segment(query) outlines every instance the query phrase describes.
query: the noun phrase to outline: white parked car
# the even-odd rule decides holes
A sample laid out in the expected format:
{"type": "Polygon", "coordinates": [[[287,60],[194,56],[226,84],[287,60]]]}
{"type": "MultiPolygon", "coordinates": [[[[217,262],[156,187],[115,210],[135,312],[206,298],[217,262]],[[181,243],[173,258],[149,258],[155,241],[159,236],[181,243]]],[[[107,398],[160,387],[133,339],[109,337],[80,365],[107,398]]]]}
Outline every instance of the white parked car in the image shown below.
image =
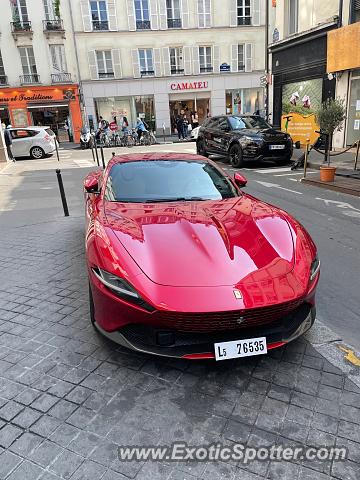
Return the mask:
{"type": "Polygon", "coordinates": [[[192,141],[196,141],[198,137],[200,127],[198,127],[194,128],[191,132],[191,133],[190,137],[192,141]]]}
{"type": "Polygon", "coordinates": [[[35,126],[29,127],[13,127],[9,128],[12,139],[12,152],[15,158],[18,157],[30,157],[38,159],[42,158],[49,154],[52,154],[56,149],[56,137],[54,132],[48,127],[44,126],[39,127],[35,126]]]}

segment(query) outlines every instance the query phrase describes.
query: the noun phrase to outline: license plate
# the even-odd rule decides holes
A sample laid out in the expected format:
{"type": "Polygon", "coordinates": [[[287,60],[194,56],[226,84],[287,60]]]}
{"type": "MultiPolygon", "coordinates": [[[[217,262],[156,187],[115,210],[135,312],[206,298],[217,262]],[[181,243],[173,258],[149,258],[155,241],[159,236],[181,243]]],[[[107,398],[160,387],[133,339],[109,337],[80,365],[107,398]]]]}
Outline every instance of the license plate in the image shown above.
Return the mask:
{"type": "Polygon", "coordinates": [[[245,357],[259,355],[267,353],[267,348],[266,337],[260,337],[258,338],[254,338],[227,342],[215,343],[215,355],[216,361],[245,357]]]}
{"type": "Polygon", "coordinates": [[[271,145],[269,146],[270,150],[281,150],[285,149],[285,145],[271,145]]]}

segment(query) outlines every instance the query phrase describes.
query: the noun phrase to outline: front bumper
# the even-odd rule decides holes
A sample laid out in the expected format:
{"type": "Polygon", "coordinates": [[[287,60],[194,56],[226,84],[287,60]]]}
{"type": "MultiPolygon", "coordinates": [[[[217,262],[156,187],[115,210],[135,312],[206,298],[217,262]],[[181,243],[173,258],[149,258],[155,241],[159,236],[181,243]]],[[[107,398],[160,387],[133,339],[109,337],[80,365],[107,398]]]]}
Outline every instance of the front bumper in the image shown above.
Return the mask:
{"type": "Polygon", "coordinates": [[[266,142],[260,144],[254,143],[243,146],[243,153],[246,160],[258,161],[259,160],[266,160],[281,161],[287,158],[291,158],[293,151],[292,141],[288,141],[286,142],[282,142],[264,143],[266,142]],[[284,149],[281,150],[277,149],[274,150],[270,149],[270,145],[278,145],[284,145],[284,149]]]}
{"type": "Polygon", "coordinates": [[[278,320],[267,325],[250,328],[220,332],[203,333],[181,332],[166,330],[143,324],[129,324],[114,332],[108,332],[102,329],[99,325],[95,324],[100,333],[114,341],[130,349],[160,356],[190,359],[215,359],[214,348],[214,343],[266,336],[268,349],[277,348],[299,337],[311,328],[316,316],[316,308],[309,303],[302,303],[297,309],[278,320]]]}

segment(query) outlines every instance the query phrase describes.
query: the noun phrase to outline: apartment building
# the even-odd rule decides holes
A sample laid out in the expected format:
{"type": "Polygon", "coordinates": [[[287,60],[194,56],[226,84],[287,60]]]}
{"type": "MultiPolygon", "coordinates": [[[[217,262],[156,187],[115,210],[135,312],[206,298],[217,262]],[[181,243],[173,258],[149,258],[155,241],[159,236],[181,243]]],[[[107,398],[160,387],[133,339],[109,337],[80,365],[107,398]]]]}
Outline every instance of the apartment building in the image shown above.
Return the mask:
{"type": "Polygon", "coordinates": [[[90,125],[95,125],[100,115],[110,121],[126,116],[132,125],[138,116],[142,117],[159,132],[165,129],[166,133],[174,131],[174,119],[180,112],[189,116],[196,110],[201,120],[210,115],[235,112],[250,113],[263,109],[264,103],[263,89],[260,85],[260,77],[264,74],[265,48],[265,0],[70,0],[71,7],[86,115],[90,125]]]}
{"type": "Polygon", "coordinates": [[[79,98],[78,77],[72,31],[72,20],[65,0],[60,1],[60,11],[58,2],[51,0],[1,0],[0,31],[0,118],[2,122],[18,127],[32,125],[50,125],[56,132],[61,140],[73,139],[78,142],[82,122],[79,98]]]}

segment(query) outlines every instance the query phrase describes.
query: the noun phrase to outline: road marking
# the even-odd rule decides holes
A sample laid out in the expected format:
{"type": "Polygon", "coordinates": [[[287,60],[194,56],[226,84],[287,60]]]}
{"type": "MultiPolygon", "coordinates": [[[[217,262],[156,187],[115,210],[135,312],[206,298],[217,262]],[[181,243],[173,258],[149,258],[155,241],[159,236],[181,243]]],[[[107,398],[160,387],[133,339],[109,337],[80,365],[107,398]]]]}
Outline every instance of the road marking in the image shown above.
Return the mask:
{"type": "Polygon", "coordinates": [[[94,165],[93,162],[91,162],[87,160],[74,160],[74,162],[77,166],[81,167],[92,166],[94,165]]]}
{"type": "Polygon", "coordinates": [[[263,182],[261,181],[255,180],[256,182],[266,187],[271,188],[275,188],[287,191],[293,193],[301,195],[304,193],[296,191],[280,186],[280,185],[267,182],[263,182]]]}
{"type": "Polygon", "coordinates": [[[267,174],[272,174],[275,172],[290,172],[290,167],[281,168],[275,167],[276,168],[271,168],[254,170],[254,172],[258,173],[267,174]]]}
{"type": "MultiPolygon", "coordinates": [[[[303,175],[303,172],[293,172],[291,173],[280,174],[276,174],[273,176],[278,177],[288,176],[295,175],[303,175]]],[[[318,172],[315,171],[307,171],[307,174],[314,174],[318,172]]]]}
{"type": "Polygon", "coordinates": [[[350,209],[356,212],[360,212],[360,209],[359,209],[348,203],[340,201],[325,199],[320,197],[316,197],[316,200],[320,200],[324,202],[327,206],[331,206],[331,204],[332,204],[338,208],[343,209],[350,209]]]}
{"type": "Polygon", "coordinates": [[[287,179],[294,182],[298,182],[299,181],[295,178],[289,178],[287,179]]]}
{"type": "Polygon", "coordinates": [[[358,357],[357,356],[352,349],[344,347],[345,346],[339,345],[338,344],[338,348],[346,354],[344,357],[347,360],[354,365],[360,367],[360,358],[358,357]]]}

